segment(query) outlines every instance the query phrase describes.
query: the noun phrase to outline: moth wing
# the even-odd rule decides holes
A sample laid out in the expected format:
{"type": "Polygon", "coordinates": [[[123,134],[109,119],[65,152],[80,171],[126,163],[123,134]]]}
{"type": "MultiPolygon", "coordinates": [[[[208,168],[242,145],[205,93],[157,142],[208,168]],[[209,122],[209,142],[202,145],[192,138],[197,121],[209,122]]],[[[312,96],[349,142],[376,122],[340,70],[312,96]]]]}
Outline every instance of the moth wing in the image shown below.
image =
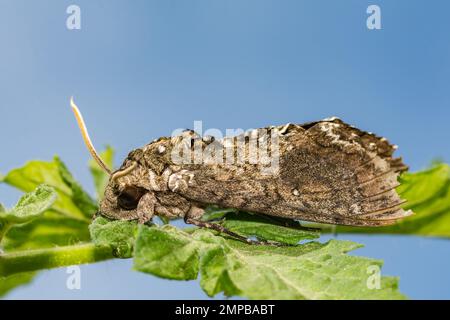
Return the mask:
{"type": "Polygon", "coordinates": [[[267,174],[267,166],[260,163],[249,164],[248,142],[244,145],[246,150],[243,164],[213,164],[189,165],[184,167],[192,174],[193,180],[189,187],[178,192],[187,198],[203,204],[213,204],[224,207],[289,218],[316,222],[358,226],[378,226],[391,224],[412,213],[401,208],[404,202],[396,192],[398,174],[407,168],[400,158],[393,158],[395,147],[385,139],[353,127],[336,118],[300,125],[288,125],[265,129],[279,136],[279,168],[272,174],[267,174]]]}
{"type": "Polygon", "coordinates": [[[386,139],[358,129],[347,124],[338,119],[330,119],[303,126],[304,134],[292,135],[289,142],[296,146],[292,150],[285,153],[281,159],[280,179],[288,190],[294,188],[292,195],[298,195],[296,200],[291,196],[285,196],[286,204],[290,207],[297,204],[307,216],[305,220],[337,224],[360,226],[379,226],[393,224],[398,220],[413,213],[409,211],[404,211],[402,207],[405,201],[401,199],[396,190],[399,184],[398,177],[401,172],[407,169],[400,158],[393,157],[396,146],[391,145],[386,139]]]}

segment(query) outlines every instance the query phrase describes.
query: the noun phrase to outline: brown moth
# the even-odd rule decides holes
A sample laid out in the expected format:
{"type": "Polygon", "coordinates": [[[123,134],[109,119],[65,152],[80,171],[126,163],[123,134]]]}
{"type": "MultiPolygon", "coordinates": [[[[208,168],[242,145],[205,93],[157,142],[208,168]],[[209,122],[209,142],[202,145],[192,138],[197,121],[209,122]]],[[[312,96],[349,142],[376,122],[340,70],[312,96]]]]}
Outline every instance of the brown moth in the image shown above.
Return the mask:
{"type": "MultiPolygon", "coordinates": [[[[278,168],[271,174],[266,174],[267,162],[252,161],[250,132],[233,137],[219,140],[209,137],[201,137],[191,130],[174,137],[163,137],[129,153],[118,170],[111,173],[93,147],[80,112],[72,99],[71,104],[87,146],[95,160],[110,176],[100,208],[99,214],[111,219],[124,220],[138,220],[140,224],[150,221],[155,215],[170,219],[183,218],[186,223],[223,232],[244,241],[250,241],[225,229],[219,224],[200,220],[207,206],[213,205],[223,208],[230,208],[277,217],[329,224],[372,227],[389,225],[413,213],[402,209],[404,203],[396,191],[398,174],[407,169],[400,158],[394,158],[393,153],[396,148],[385,139],[351,126],[336,118],[332,118],[300,125],[290,124],[255,130],[262,130],[276,138],[278,161],[278,168]],[[175,149],[181,145],[184,151],[203,152],[212,146],[226,146],[230,141],[235,142],[228,150],[235,160],[232,164],[205,159],[179,164],[173,157],[175,149]]],[[[265,143],[275,145],[274,140],[257,138],[258,145],[265,143]]]]}

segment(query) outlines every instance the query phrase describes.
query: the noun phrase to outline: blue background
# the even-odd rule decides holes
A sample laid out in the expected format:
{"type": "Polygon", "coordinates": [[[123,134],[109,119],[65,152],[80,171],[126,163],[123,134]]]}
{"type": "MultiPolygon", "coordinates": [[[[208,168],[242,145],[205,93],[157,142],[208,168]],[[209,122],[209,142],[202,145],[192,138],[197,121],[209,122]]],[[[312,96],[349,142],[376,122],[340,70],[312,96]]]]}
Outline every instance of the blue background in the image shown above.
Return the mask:
{"type": "MultiPolygon", "coordinates": [[[[449,123],[450,26],[448,1],[371,1],[355,0],[337,1],[193,0],[124,1],[108,0],[38,1],[0,0],[0,171],[4,173],[30,159],[50,159],[55,154],[60,155],[80,182],[93,192],[93,187],[86,165],[89,158],[68,105],[69,97],[73,94],[83,113],[97,148],[109,143],[114,146],[120,160],[131,150],[175,129],[193,127],[193,120],[202,120],[205,128],[252,128],[289,122],[300,123],[335,115],[362,128],[387,137],[400,146],[399,152],[413,170],[424,169],[435,157],[450,160],[449,123]],[[66,9],[71,3],[81,6],[82,29],[71,31],[66,28],[66,9]],[[371,4],[380,5],[382,14],[382,30],[367,30],[367,7],[371,4]]],[[[82,267],[82,291],[67,290],[65,269],[43,272],[32,285],[13,291],[8,298],[206,298],[197,282],[173,282],[130,271],[131,261],[115,261],[82,267]]],[[[398,236],[364,236],[338,235],[342,239],[350,239],[367,245],[355,253],[385,260],[384,274],[401,276],[401,290],[412,298],[450,298],[450,241],[398,236]]],[[[0,200],[10,207],[21,193],[0,184],[0,200]]]]}

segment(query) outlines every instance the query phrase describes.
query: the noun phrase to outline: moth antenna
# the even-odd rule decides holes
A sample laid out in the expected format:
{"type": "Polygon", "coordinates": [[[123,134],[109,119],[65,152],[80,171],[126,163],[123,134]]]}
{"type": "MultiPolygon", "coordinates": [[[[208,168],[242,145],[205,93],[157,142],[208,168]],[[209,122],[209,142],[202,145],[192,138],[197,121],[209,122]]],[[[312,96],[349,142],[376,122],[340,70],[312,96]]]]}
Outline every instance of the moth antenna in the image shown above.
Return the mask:
{"type": "Polygon", "coordinates": [[[82,137],[90,153],[99,166],[109,175],[111,175],[111,171],[108,167],[103,161],[98,154],[93,145],[84,121],[82,115],[77,106],[74,102],[73,97],[71,97],[70,103],[72,110],[74,113],[76,120],[81,132],[82,137]]]}
{"type": "Polygon", "coordinates": [[[137,167],[137,163],[135,162],[134,162],[130,165],[132,166],[127,167],[127,168],[120,171],[115,172],[111,177],[111,181],[115,182],[118,179],[124,176],[125,176],[131,172],[137,167]]]}

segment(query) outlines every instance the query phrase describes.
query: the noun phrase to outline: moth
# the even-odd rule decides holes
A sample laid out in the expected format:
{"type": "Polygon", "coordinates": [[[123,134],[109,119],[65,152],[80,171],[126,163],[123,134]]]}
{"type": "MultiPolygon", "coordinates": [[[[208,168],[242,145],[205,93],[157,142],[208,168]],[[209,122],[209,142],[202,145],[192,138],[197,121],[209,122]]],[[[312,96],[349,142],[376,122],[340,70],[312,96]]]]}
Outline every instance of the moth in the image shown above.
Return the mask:
{"type": "MultiPolygon", "coordinates": [[[[337,118],[332,118],[304,124],[289,124],[259,129],[276,138],[278,161],[277,170],[267,175],[267,162],[251,161],[251,140],[248,133],[216,140],[211,137],[202,137],[190,129],[177,136],[159,138],[141,148],[131,151],[118,169],[112,172],[104,163],[93,146],[81,114],[72,99],[71,106],[74,112],[84,140],[92,156],[103,170],[109,174],[110,178],[98,214],[114,220],[136,220],[140,223],[147,223],[155,216],[171,219],[183,218],[185,222],[199,227],[213,229],[244,241],[249,240],[224,228],[220,223],[201,221],[207,207],[212,205],[222,208],[230,208],[275,217],[326,224],[372,227],[390,225],[413,213],[402,209],[404,202],[397,192],[399,174],[407,169],[400,158],[392,157],[396,147],[385,139],[351,126],[337,118]],[[228,145],[230,141],[241,141],[228,148],[233,156],[240,155],[240,160],[231,163],[208,161],[193,161],[181,164],[173,159],[174,149],[181,145],[187,150],[204,152],[212,146],[219,147],[228,145]]],[[[263,141],[259,139],[256,144],[261,146],[263,141]]],[[[275,143],[266,139],[265,143],[275,143]]]]}

